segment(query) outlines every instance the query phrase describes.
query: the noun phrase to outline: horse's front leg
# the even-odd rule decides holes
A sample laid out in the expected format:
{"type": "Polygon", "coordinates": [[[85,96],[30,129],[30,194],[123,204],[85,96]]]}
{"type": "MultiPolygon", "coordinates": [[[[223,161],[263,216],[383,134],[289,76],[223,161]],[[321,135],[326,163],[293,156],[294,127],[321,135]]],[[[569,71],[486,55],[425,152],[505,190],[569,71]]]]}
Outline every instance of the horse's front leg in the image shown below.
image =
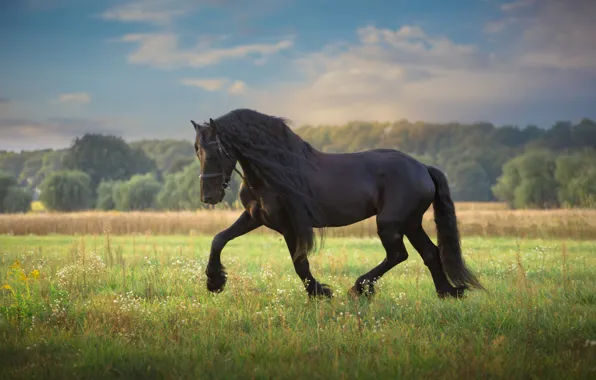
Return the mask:
{"type": "Polygon", "coordinates": [[[316,280],[312,274],[310,268],[309,260],[305,257],[298,260],[295,256],[295,248],[296,239],[294,234],[290,231],[285,231],[283,234],[294,265],[294,269],[303,283],[307,292],[310,297],[323,296],[330,298],[334,295],[331,289],[327,284],[323,284],[316,280]]]}
{"type": "Polygon", "coordinates": [[[248,211],[244,211],[238,219],[228,228],[218,233],[212,241],[208,264],[205,272],[207,276],[207,289],[212,292],[217,293],[223,291],[226,281],[226,276],[225,269],[221,262],[221,252],[228,242],[253,230],[261,226],[262,222],[252,217],[248,211]]]}

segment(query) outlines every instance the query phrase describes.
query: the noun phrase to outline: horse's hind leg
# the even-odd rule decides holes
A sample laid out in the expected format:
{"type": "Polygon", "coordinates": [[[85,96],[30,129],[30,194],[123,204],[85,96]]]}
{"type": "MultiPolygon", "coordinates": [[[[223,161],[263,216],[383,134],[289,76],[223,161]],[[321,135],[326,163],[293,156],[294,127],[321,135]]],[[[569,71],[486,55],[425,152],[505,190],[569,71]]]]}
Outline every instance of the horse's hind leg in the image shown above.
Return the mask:
{"type": "Polygon", "coordinates": [[[421,225],[420,225],[407,231],[406,235],[413,246],[419,253],[430,272],[436,289],[437,295],[441,298],[448,296],[459,297],[463,295],[464,289],[462,288],[454,288],[449,282],[444,272],[440,258],[437,246],[433,243],[424,230],[421,225]]]}
{"type": "Polygon", "coordinates": [[[394,222],[382,221],[378,216],[377,221],[377,228],[379,237],[386,252],[386,258],[377,266],[357,279],[354,286],[350,290],[350,292],[357,295],[374,293],[374,283],[384,275],[388,271],[408,258],[408,254],[403,242],[403,232],[402,234],[403,224],[394,220],[394,222]]]}

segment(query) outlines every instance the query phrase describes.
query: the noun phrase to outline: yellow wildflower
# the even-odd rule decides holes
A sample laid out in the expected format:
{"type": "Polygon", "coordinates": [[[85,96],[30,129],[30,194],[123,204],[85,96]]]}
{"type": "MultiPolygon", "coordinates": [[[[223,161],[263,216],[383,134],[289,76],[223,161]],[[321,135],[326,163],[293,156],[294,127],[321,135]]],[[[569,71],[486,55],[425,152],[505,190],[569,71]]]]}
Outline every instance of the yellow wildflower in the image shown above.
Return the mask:
{"type": "Polygon", "coordinates": [[[10,266],[11,269],[19,269],[20,267],[20,263],[17,259],[15,262],[15,263],[10,266]]]}
{"type": "Polygon", "coordinates": [[[39,270],[36,269],[32,271],[29,276],[35,279],[39,278],[40,273],[39,270]]]}
{"type": "Polygon", "coordinates": [[[12,287],[8,284],[4,284],[6,285],[3,285],[1,289],[12,290],[12,287]]]}

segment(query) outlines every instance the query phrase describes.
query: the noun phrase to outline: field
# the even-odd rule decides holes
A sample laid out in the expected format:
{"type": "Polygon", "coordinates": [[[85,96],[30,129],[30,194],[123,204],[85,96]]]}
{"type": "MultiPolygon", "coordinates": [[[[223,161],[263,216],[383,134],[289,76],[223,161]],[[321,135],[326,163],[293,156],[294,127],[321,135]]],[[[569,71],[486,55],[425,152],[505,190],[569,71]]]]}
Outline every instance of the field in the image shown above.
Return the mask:
{"type": "MultiPolygon", "coordinates": [[[[73,235],[102,235],[106,233],[113,235],[143,234],[148,235],[212,235],[231,225],[241,213],[237,210],[201,210],[194,212],[190,211],[178,212],[101,212],[55,213],[32,213],[21,215],[0,214],[0,234],[19,235],[46,235],[50,234],[73,235]]],[[[596,240],[596,210],[569,209],[551,210],[508,210],[504,204],[496,203],[456,203],[460,231],[463,236],[505,237],[552,239],[596,240]]],[[[346,227],[327,230],[327,237],[351,237],[376,238],[376,226],[374,217],[346,227]]],[[[424,216],[424,226],[430,236],[435,233],[432,208],[424,216]]],[[[264,227],[250,233],[273,236],[277,235],[264,227]]]]}
{"type": "Polygon", "coordinates": [[[385,253],[366,223],[340,233],[330,230],[322,250],[312,254],[311,267],[316,278],[334,287],[334,300],[309,300],[294,272],[285,244],[279,237],[261,230],[228,243],[221,257],[228,270],[228,284],[224,292],[215,296],[206,291],[204,270],[213,232],[235,217],[233,211],[190,213],[189,220],[204,222],[193,226],[180,215],[174,228],[175,213],[162,216],[162,226],[170,222],[170,231],[151,229],[161,225],[145,213],[115,214],[105,223],[106,214],[88,213],[70,215],[71,223],[65,213],[40,222],[52,214],[1,217],[5,235],[0,235],[0,285],[6,285],[0,295],[0,378],[15,379],[53,378],[196,379],[202,378],[279,379],[427,378],[433,376],[449,379],[488,378],[525,379],[587,379],[596,377],[596,250],[593,212],[587,211],[516,212],[501,209],[479,210],[459,208],[463,226],[477,213],[510,221],[481,233],[464,234],[463,245],[466,261],[479,275],[488,292],[471,292],[464,300],[440,300],[435,296],[432,281],[417,252],[407,243],[410,258],[385,275],[372,299],[352,299],[346,294],[356,278],[381,261],[385,253]],[[548,235],[558,227],[569,234],[548,235]],[[584,225],[582,235],[573,230],[574,225],[584,225]],[[541,236],[529,235],[532,223],[541,236]],[[85,220],[88,231],[78,230],[85,220]],[[65,228],[56,235],[50,228],[65,228]],[[95,219],[97,231],[89,229],[95,219]],[[207,216],[216,216],[210,226],[207,216]]]}

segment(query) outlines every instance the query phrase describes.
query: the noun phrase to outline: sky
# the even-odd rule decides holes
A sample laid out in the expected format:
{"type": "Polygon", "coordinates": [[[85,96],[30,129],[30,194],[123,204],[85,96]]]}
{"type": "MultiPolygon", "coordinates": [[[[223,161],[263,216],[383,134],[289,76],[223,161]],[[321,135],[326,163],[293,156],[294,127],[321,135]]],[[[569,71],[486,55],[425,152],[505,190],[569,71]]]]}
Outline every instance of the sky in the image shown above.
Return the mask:
{"type": "Polygon", "coordinates": [[[91,132],[118,135],[129,141],[158,138],[194,139],[191,119],[201,123],[237,108],[250,108],[272,115],[290,118],[292,127],[304,125],[338,125],[354,120],[368,121],[491,122],[497,125],[508,125],[549,127],[561,120],[576,122],[585,117],[596,119],[596,13],[596,0],[393,0],[389,1],[321,0],[98,0],[1,0],[0,11],[0,149],[14,150],[67,147],[75,137],[91,132]]]}

